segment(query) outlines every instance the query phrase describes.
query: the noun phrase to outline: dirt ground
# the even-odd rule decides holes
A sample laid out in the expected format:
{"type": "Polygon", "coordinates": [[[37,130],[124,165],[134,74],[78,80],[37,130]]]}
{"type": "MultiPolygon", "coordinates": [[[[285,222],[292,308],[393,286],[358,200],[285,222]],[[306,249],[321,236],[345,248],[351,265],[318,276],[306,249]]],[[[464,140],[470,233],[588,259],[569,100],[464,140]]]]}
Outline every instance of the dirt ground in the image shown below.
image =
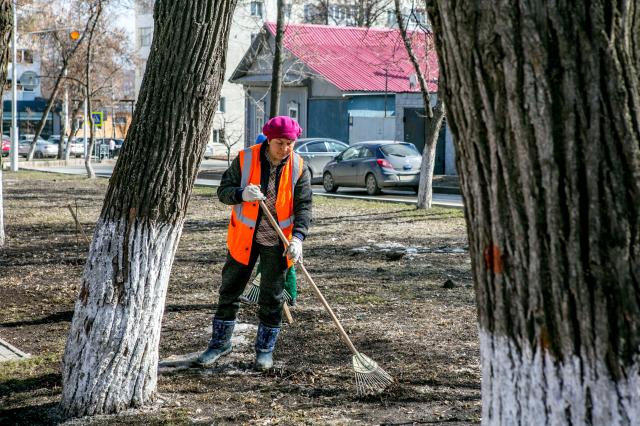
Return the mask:
{"type": "MultiPolygon", "coordinates": [[[[275,370],[261,374],[252,370],[254,340],[257,322],[255,307],[242,307],[234,337],[235,351],[210,369],[192,368],[178,361],[206,348],[224,260],[229,208],[219,203],[212,188],[195,188],[172,272],[162,325],[157,401],[153,406],[112,416],[67,420],[66,424],[254,424],[258,425],[327,424],[472,424],[480,421],[480,371],[474,298],[463,211],[435,208],[425,212],[406,205],[314,197],[314,219],[305,247],[305,264],[359,350],[379,363],[397,381],[380,396],[362,398],[356,397],[350,352],[340,340],[334,325],[301,277],[298,304],[292,311],[295,322],[284,326],[274,355],[275,370]]],[[[0,252],[0,337],[33,356],[25,361],[0,363],[0,424],[54,424],[62,422],[57,409],[61,388],[60,362],[88,247],[82,232],[90,239],[108,181],[24,171],[4,174],[6,245],[0,252]],[[77,211],[82,227],[77,230],[67,206],[77,211]]]]}

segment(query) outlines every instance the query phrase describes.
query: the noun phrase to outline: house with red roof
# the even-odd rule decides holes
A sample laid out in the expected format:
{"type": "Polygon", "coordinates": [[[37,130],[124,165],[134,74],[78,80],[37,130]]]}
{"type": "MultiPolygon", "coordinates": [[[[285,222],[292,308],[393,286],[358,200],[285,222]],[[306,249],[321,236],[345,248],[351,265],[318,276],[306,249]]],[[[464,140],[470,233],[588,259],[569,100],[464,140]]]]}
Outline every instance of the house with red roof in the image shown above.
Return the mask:
{"type": "MultiPolygon", "coordinates": [[[[398,30],[301,24],[287,24],[285,28],[283,43],[284,50],[283,81],[279,114],[296,118],[303,128],[303,137],[328,137],[351,143],[367,140],[391,139],[411,142],[421,151],[424,145],[424,107],[414,68],[410,61],[398,30]]],[[[245,147],[252,144],[264,123],[268,119],[275,33],[275,23],[266,23],[232,74],[230,81],[242,85],[245,93],[245,147]]],[[[435,105],[439,72],[437,58],[430,33],[410,32],[415,52],[422,66],[432,100],[435,105]]],[[[455,155],[449,127],[443,126],[438,143],[435,174],[455,174],[455,155]]]]}

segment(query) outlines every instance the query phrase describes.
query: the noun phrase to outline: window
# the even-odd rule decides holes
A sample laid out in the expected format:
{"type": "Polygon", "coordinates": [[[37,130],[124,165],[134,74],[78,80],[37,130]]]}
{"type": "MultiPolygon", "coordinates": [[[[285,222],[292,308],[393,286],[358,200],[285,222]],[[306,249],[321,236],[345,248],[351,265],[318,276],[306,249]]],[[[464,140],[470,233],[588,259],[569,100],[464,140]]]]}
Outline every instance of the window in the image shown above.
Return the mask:
{"type": "Polygon", "coordinates": [[[250,4],[250,10],[251,16],[259,17],[262,18],[263,16],[263,2],[261,1],[252,1],[250,4]]]}
{"type": "Polygon", "coordinates": [[[214,129],[212,132],[211,143],[216,143],[214,144],[220,143],[220,130],[218,129],[214,129]]]}
{"type": "Polygon", "coordinates": [[[153,9],[154,3],[152,0],[137,0],[136,2],[137,10],[139,14],[151,14],[153,13],[153,9]]]}
{"type": "Polygon", "coordinates": [[[346,12],[346,20],[345,24],[348,26],[355,26],[357,25],[357,21],[358,11],[356,6],[348,6],[346,12]]]}
{"type": "Polygon", "coordinates": [[[388,10],[387,13],[387,26],[391,27],[396,26],[397,22],[396,19],[395,10],[388,10]]]}
{"type": "Polygon", "coordinates": [[[387,156],[405,157],[412,156],[419,156],[420,154],[413,144],[392,144],[381,147],[381,151],[387,156]]]}
{"type": "Polygon", "coordinates": [[[288,103],[288,116],[296,120],[298,120],[299,114],[299,110],[298,103],[294,101],[292,101],[288,103]]]}
{"type": "Polygon", "coordinates": [[[320,142],[313,142],[306,145],[308,153],[312,153],[327,152],[326,146],[324,142],[322,141],[318,141],[320,142]]]}
{"type": "Polygon", "coordinates": [[[288,19],[292,18],[291,17],[292,8],[292,4],[290,3],[286,3],[284,6],[284,17],[288,19]]]}
{"type": "Polygon", "coordinates": [[[348,149],[343,152],[342,156],[342,160],[351,160],[357,158],[359,153],[360,149],[359,147],[352,147],[348,149]]]}
{"type": "Polygon", "coordinates": [[[307,23],[314,23],[319,16],[319,12],[317,7],[311,4],[306,4],[304,7],[304,13],[303,11],[304,18],[304,22],[307,23]]]}
{"type": "Polygon", "coordinates": [[[151,27],[142,27],[138,29],[139,45],[141,47],[150,46],[151,44],[153,32],[153,28],[151,27]]]}
{"type": "Polygon", "coordinates": [[[344,144],[337,142],[331,141],[327,141],[329,147],[329,151],[332,152],[341,152],[345,150],[345,149],[349,147],[345,144],[344,144]]]}
{"type": "Polygon", "coordinates": [[[412,11],[412,19],[418,24],[424,24],[426,21],[426,15],[425,10],[421,9],[417,9],[412,11]]]}
{"type": "Polygon", "coordinates": [[[226,112],[226,98],[224,97],[220,97],[218,107],[217,112],[224,113],[226,112]]]}
{"type": "Polygon", "coordinates": [[[257,135],[261,133],[264,125],[264,121],[265,109],[264,101],[258,101],[257,103],[256,101],[255,115],[256,113],[255,124],[256,128],[255,129],[255,135],[257,135]]]}
{"type": "Polygon", "coordinates": [[[33,55],[32,51],[28,50],[24,49],[26,50],[22,50],[22,63],[32,64],[33,62],[33,55]]]}
{"type": "Polygon", "coordinates": [[[343,21],[346,17],[346,7],[334,4],[329,6],[329,16],[334,22],[339,23],[343,21]]]}
{"type": "Polygon", "coordinates": [[[374,157],[374,155],[370,148],[363,147],[360,152],[359,157],[360,158],[370,158],[374,157]]]}

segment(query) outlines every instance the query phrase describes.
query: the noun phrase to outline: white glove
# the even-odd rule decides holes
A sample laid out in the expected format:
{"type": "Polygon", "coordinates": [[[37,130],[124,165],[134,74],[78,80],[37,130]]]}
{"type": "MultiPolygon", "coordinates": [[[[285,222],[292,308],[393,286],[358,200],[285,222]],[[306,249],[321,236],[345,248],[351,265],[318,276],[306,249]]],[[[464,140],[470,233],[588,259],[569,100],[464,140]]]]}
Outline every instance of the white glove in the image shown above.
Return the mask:
{"type": "Polygon", "coordinates": [[[243,201],[248,202],[259,200],[263,200],[266,198],[262,192],[259,186],[253,184],[249,184],[249,185],[245,187],[242,193],[242,197],[243,201]]]}
{"type": "Polygon", "coordinates": [[[302,241],[296,237],[292,237],[290,241],[289,240],[289,245],[285,253],[289,259],[295,263],[299,262],[302,258],[302,241]]]}

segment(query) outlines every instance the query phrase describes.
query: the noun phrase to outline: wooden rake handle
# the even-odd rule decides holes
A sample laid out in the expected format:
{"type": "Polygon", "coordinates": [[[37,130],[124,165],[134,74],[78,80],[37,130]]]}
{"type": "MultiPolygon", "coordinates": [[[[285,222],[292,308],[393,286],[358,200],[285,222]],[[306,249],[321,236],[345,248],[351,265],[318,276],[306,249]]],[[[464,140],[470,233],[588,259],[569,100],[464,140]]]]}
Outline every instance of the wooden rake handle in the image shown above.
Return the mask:
{"type": "MultiPolygon", "coordinates": [[[[351,341],[337,317],[308,272],[302,263],[298,261],[298,265],[301,269],[307,280],[310,284],[316,295],[320,300],[325,309],[329,314],[337,327],[343,340],[352,352],[355,355],[359,353],[351,341]]],[[[289,245],[289,242],[271,213],[264,202],[265,201],[259,200],[260,206],[270,223],[277,232],[286,249],[289,245]]]]}

